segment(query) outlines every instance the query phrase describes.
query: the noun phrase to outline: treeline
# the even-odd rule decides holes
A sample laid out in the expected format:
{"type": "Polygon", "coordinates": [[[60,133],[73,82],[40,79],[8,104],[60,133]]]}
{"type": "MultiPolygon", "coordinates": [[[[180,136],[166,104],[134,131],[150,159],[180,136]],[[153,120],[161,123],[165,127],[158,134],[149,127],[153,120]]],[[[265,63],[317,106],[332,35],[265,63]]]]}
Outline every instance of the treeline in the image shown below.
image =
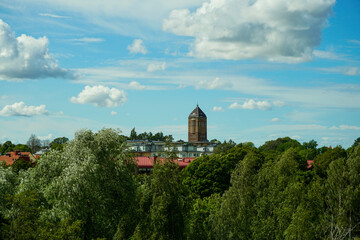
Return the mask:
{"type": "Polygon", "coordinates": [[[26,170],[13,171],[12,167],[0,166],[0,227],[1,239],[265,239],[353,239],[360,236],[360,148],[356,140],[352,147],[346,150],[339,146],[332,148],[318,148],[315,141],[301,144],[291,138],[281,138],[267,142],[258,148],[251,143],[236,144],[230,141],[220,144],[216,154],[197,158],[181,172],[172,160],[154,166],[153,175],[134,175],[136,165],[131,156],[125,150],[126,137],[111,129],[104,129],[96,133],[84,130],[76,133],[74,140],[64,144],[62,149],[52,150],[39,159],[36,165],[26,170]],[[307,156],[315,154],[313,166],[308,169],[307,156]]]}
{"type": "Polygon", "coordinates": [[[62,149],[63,145],[64,144],[70,140],[66,137],[62,137],[56,138],[52,141],[46,140],[41,141],[36,135],[32,134],[26,144],[14,144],[10,141],[7,141],[2,144],[0,144],[0,155],[3,155],[9,152],[15,151],[26,152],[30,152],[34,154],[38,151],[42,149],[62,149]]]}

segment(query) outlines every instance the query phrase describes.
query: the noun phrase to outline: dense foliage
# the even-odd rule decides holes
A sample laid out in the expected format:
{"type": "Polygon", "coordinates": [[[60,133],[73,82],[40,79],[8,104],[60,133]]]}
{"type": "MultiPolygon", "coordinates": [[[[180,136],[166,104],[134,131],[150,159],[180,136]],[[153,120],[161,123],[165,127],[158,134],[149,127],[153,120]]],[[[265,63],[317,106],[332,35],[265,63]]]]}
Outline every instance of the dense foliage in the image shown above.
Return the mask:
{"type": "Polygon", "coordinates": [[[314,140],[302,144],[290,138],[281,138],[267,142],[257,149],[252,143],[237,144],[225,141],[218,149],[218,153],[197,158],[182,172],[171,159],[156,164],[152,175],[136,175],[132,157],[125,150],[125,138],[118,130],[104,129],[96,133],[85,130],[77,132],[73,140],[57,143],[62,145],[61,149],[55,148],[39,159],[35,167],[26,166],[21,161],[11,167],[0,165],[0,239],[352,239],[360,237],[360,146],[356,144],[346,150],[339,146],[334,148],[318,147],[314,140]],[[314,162],[312,167],[308,168],[309,155],[314,162]]]}

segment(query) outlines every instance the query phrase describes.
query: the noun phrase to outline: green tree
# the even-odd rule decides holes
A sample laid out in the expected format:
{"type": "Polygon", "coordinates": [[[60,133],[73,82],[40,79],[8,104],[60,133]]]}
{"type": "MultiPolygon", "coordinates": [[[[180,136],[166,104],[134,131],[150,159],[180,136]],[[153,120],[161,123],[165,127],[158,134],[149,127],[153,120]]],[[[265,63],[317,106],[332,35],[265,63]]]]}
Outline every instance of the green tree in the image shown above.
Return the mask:
{"type": "Polygon", "coordinates": [[[352,146],[352,148],[354,148],[360,144],[360,137],[358,138],[357,138],[354,142],[352,146]]]}
{"type": "Polygon", "coordinates": [[[55,218],[64,221],[68,219],[80,220],[83,224],[84,238],[87,239],[102,237],[111,238],[115,233],[119,222],[122,218],[131,213],[131,206],[134,202],[135,192],[135,183],[133,178],[133,174],[135,170],[132,160],[124,150],[126,144],[123,136],[119,134],[121,132],[111,129],[103,129],[97,133],[93,133],[88,130],[83,130],[76,133],[74,140],[65,145],[63,152],[56,151],[52,151],[45,155],[38,161],[36,166],[30,173],[27,181],[24,182],[20,189],[35,189],[41,193],[47,205],[51,207],[42,213],[42,217],[51,220],[55,218]]]}
{"type": "Polygon", "coordinates": [[[20,158],[16,160],[11,166],[12,170],[16,173],[19,173],[20,170],[26,170],[30,168],[31,166],[32,168],[32,164],[28,161],[22,158],[20,158]]]}
{"type": "Polygon", "coordinates": [[[360,200],[360,147],[358,146],[348,159],[344,158],[339,158],[331,162],[328,169],[325,185],[327,192],[326,204],[327,208],[325,214],[324,225],[328,227],[327,232],[327,237],[333,239],[346,239],[344,238],[352,239],[355,237],[359,237],[360,233],[360,228],[359,224],[360,220],[360,208],[359,204],[360,200]]]}
{"type": "Polygon", "coordinates": [[[181,174],[177,164],[176,164],[170,159],[163,162],[155,164],[153,173],[150,178],[150,185],[145,185],[145,193],[141,199],[140,205],[142,210],[142,217],[137,226],[132,239],[184,239],[184,217],[185,213],[184,200],[185,194],[184,189],[181,183],[181,174]]]}
{"type": "Polygon", "coordinates": [[[60,138],[56,138],[49,144],[51,149],[56,150],[61,150],[59,151],[63,150],[64,144],[66,144],[69,140],[68,138],[64,137],[58,137],[60,138]]]}
{"type": "MultiPolygon", "coordinates": [[[[215,213],[219,206],[220,200],[220,194],[214,194],[208,197],[204,197],[203,199],[199,198],[195,199],[193,204],[191,204],[191,209],[187,221],[189,226],[188,227],[187,239],[191,239],[196,240],[200,239],[204,240],[209,239],[207,240],[215,239],[213,235],[213,228],[211,222],[210,216],[215,213]]],[[[221,223],[222,226],[225,223],[221,223]]]]}
{"type": "Polygon", "coordinates": [[[130,136],[129,135],[130,140],[136,140],[137,138],[137,134],[135,129],[134,127],[131,131],[130,136]]]}
{"type": "Polygon", "coordinates": [[[7,141],[1,145],[0,149],[0,153],[3,155],[10,151],[14,151],[13,150],[15,146],[11,141],[7,141]]]}
{"type": "Polygon", "coordinates": [[[22,152],[31,152],[31,150],[27,145],[23,144],[18,144],[14,146],[13,150],[16,151],[16,150],[22,152]]]}
{"type": "Polygon", "coordinates": [[[236,167],[231,177],[231,186],[228,191],[225,192],[222,198],[221,204],[219,209],[211,215],[212,225],[212,229],[217,240],[218,239],[252,239],[252,228],[253,220],[256,214],[256,211],[254,207],[254,200],[256,196],[256,189],[257,175],[264,161],[262,154],[254,152],[249,152],[241,162],[236,167]]]}
{"type": "Polygon", "coordinates": [[[278,160],[270,161],[266,162],[260,170],[258,176],[258,180],[256,186],[256,200],[254,206],[256,213],[252,226],[252,239],[283,239],[285,231],[289,226],[293,215],[301,201],[306,188],[303,177],[304,169],[300,157],[294,148],[290,148],[284,152],[278,160]]]}
{"type": "Polygon", "coordinates": [[[228,142],[226,140],[222,143],[216,146],[213,152],[215,154],[226,154],[228,150],[229,150],[235,147],[236,145],[236,143],[230,139],[228,142]]]}
{"type": "Polygon", "coordinates": [[[229,188],[231,175],[232,172],[235,168],[236,164],[242,160],[246,155],[249,151],[253,151],[255,149],[250,147],[245,147],[240,145],[229,150],[227,154],[214,154],[207,156],[202,156],[197,158],[188,165],[183,171],[183,183],[192,193],[201,197],[201,198],[209,196],[215,193],[221,194],[229,188]]]}
{"type": "Polygon", "coordinates": [[[341,146],[338,146],[332,149],[329,149],[322,154],[316,156],[314,160],[314,169],[318,175],[322,177],[326,177],[326,172],[331,162],[341,158],[345,158],[347,157],[347,153],[346,152],[341,146]]]}

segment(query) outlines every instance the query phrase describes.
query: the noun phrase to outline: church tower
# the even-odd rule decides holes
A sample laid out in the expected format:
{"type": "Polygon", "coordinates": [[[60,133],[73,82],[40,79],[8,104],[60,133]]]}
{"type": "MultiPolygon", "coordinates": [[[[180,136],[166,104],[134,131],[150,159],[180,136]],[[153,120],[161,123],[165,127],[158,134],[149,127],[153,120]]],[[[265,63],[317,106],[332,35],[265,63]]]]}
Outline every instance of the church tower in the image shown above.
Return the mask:
{"type": "Polygon", "coordinates": [[[188,118],[188,142],[206,142],[207,140],[207,118],[204,112],[200,109],[198,105],[197,105],[195,109],[191,112],[188,118]]]}

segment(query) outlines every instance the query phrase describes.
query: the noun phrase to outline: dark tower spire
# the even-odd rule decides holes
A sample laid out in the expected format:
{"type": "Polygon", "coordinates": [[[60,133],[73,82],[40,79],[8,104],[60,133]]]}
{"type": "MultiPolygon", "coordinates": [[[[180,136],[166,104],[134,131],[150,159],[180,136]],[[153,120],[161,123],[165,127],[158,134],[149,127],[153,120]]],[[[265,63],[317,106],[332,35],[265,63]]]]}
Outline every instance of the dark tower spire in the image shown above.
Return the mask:
{"type": "Polygon", "coordinates": [[[203,142],[207,141],[207,118],[205,114],[200,108],[197,104],[195,109],[191,112],[188,118],[188,142],[203,142]]]}

